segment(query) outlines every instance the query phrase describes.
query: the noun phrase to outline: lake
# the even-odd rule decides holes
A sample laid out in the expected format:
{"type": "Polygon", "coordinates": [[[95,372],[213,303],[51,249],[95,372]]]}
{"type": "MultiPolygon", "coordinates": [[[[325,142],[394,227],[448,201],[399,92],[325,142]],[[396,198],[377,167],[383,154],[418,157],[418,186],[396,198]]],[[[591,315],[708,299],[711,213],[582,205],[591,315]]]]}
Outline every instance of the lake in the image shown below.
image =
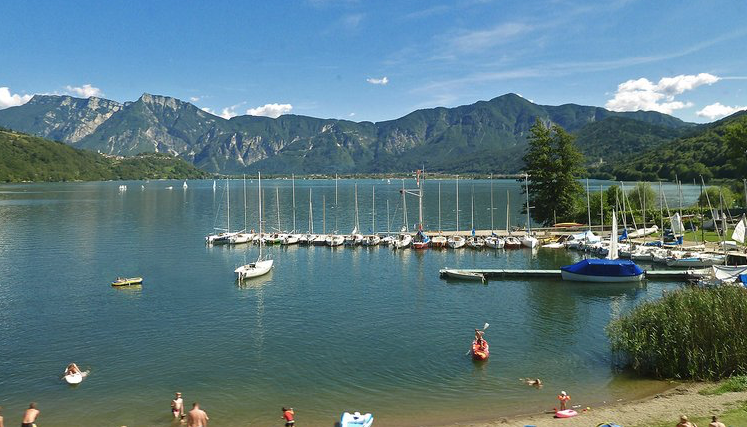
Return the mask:
{"type": "MultiPolygon", "coordinates": [[[[31,400],[41,409],[40,426],[170,425],[169,403],[175,390],[184,393],[185,402],[199,401],[216,425],[278,425],[281,406],[294,406],[300,425],[332,426],[342,411],[374,412],[378,425],[401,426],[445,424],[457,420],[476,420],[553,409],[561,389],[583,406],[644,395],[662,389],[660,382],[633,379],[615,370],[603,327],[613,318],[679,284],[667,282],[632,284],[585,284],[556,281],[491,281],[488,285],[443,281],[437,274],[441,267],[554,268],[580,260],[580,253],[549,250],[479,251],[463,250],[392,251],[388,248],[269,247],[276,266],[268,276],[237,286],[233,269],[257,256],[257,246],[205,247],[203,236],[226,224],[225,182],[190,181],[186,191],[175,181],[0,185],[0,334],[2,338],[0,400],[7,423],[14,423],[31,400]],[[488,363],[473,363],[467,354],[474,328],[490,322],[486,337],[492,347],[488,363]],[[59,379],[67,363],[72,361],[92,371],[89,377],[74,389],[59,379]],[[109,283],[118,276],[144,276],[142,288],[114,289],[109,283]],[[523,377],[540,377],[546,386],[538,390],[518,382],[523,377]]],[[[349,232],[353,228],[355,184],[358,188],[360,230],[396,231],[404,224],[400,180],[340,180],[335,208],[335,180],[295,180],[297,231],[309,229],[309,188],[313,205],[314,230],[349,232]],[[372,188],[376,186],[376,214],[372,217],[372,188]]],[[[490,181],[459,180],[459,229],[471,229],[474,190],[474,228],[491,229],[490,181]]],[[[263,180],[265,228],[291,229],[294,221],[291,180],[263,180]]],[[[456,188],[454,180],[426,181],[424,201],[426,229],[438,229],[438,188],[441,184],[441,229],[456,228],[456,188]]],[[[505,230],[507,190],[512,225],[524,226],[519,183],[512,180],[494,180],[493,228],[505,230]]],[[[244,192],[241,180],[230,182],[231,229],[244,228],[244,192]]],[[[257,180],[247,180],[246,228],[257,228],[257,180]]],[[[411,230],[418,217],[416,198],[407,197],[408,226],[411,230]]],[[[686,185],[685,201],[692,204],[700,189],[686,185]]],[[[668,199],[677,200],[676,187],[665,185],[668,199]]],[[[595,181],[591,187],[608,186],[611,182],[595,181]]]]}

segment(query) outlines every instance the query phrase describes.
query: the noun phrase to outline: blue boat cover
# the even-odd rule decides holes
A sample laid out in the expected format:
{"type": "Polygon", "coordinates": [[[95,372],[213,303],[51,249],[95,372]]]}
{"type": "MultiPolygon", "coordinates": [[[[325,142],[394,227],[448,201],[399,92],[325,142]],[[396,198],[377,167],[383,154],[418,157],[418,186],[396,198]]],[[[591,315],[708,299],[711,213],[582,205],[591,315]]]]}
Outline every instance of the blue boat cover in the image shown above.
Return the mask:
{"type": "Polygon", "coordinates": [[[739,277],[741,283],[745,286],[747,286],[747,274],[740,274],[739,277]]]}
{"type": "Polygon", "coordinates": [[[583,275],[595,276],[618,277],[622,277],[637,276],[643,274],[643,270],[630,260],[616,259],[617,260],[597,259],[586,259],[571,265],[561,267],[562,271],[583,275]]]}

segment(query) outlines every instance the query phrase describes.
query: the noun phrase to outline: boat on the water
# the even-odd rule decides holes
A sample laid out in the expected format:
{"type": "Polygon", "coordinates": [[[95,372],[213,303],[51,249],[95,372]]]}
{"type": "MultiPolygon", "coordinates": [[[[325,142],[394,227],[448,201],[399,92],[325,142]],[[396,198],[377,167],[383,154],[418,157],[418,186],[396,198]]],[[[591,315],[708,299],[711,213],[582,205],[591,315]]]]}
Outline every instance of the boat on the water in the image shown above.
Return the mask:
{"type": "Polygon", "coordinates": [[[345,241],[345,237],[341,235],[331,234],[327,236],[325,241],[327,245],[327,246],[334,247],[343,245],[344,241],[345,241]]]}
{"type": "Polygon", "coordinates": [[[71,373],[68,373],[66,369],[62,376],[66,382],[71,385],[75,385],[79,384],[87,377],[88,373],[87,371],[71,373]]]}
{"type": "Polygon", "coordinates": [[[466,245],[466,241],[463,236],[455,235],[450,237],[449,237],[447,241],[448,246],[453,249],[457,249],[462,247],[466,245]]]}
{"type": "Polygon", "coordinates": [[[487,341],[483,338],[482,344],[478,344],[476,340],[472,342],[472,350],[471,352],[473,360],[479,361],[483,361],[488,359],[489,355],[489,345],[487,341]]]}
{"type": "Polygon", "coordinates": [[[644,276],[644,271],[630,260],[618,259],[613,260],[601,259],[585,259],[574,264],[561,267],[561,273],[563,280],[572,281],[599,282],[628,282],[641,281],[644,276]]]}
{"type": "Polygon", "coordinates": [[[493,249],[500,249],[504,248],[505,244],[505,240],[499,237],[495,236],[490,236],[486,238],[485,239],[485,246],[486,246],[493,249]]]}
{"type": "Polygon", "coordinates": [[[240,282],[246,279],[248,279],[261,276],[268,273],[272,269],[274,261],[268,258],[263,259],[262,252],[262,248],[265,243],[265,239],[262,233],[262,199],[261,178],[261,174],[258,172],[258,190],[259,232],[259,252],[257,260],[254,262],[240,266],[234,270],[237,276],[237,280],[240,282]]]}
{"type": "Polygon", "coordinates": [[[126,278],[118,277],[115,281],[111,283],[111,285],[116,287],[120,286],[124,286],[141,285],[143,281],[143,278],[141,277],[126,278]]]}
{"type": "Polygon", "coordinates": [[[446,268],[440,270],[440,276],[460,280],[478,281],[478,280],[484,283],[486,282],[486,278],[484,274],[465,270],[455,269],[450,269],[446,268]]]}
{"type": "Polygon", "coordinates": [[[376,246],[380,243],[381,239],[379,236],[374,234],[375,235],[372,235],[364,236],[361,243],[362,246],[368,246],[366,247],[376,246]]]}
{"type": "Polygon", "coordinates": [[[357,412],[352,413],[344,412],[341,417],[340,422],[340,427],[370,427],[373,423],[374,418],[372,414],[368,413],[364,414],[357,412]]]}
{"type": "Polygon", "coordinates": [[[397,237],[394,242],[394,245],[395,249],[401,249],[409,247],[412,241],[412,237],[413,236],[408,233],[404,232],[401,232],[397,237]]]}
{"type": "Polygon", "coordinates": [[[420,230],[419,230],[413,238],[412,241],[412,247],[415,249],[426,249],[430,245],[431,239],[420,230]]]}
{"type": "Polygon", "coordinates": [[[467,238],[466,245],[471,248],[474,249],[482,249],[485,245],[485,240],[481,237],[475,236],[471,236],[467,238]]]}
{"type": "Polygon", "coordinates": [[[445,236],[441,235],[440,235],[432,237],[431,240],[431,246],[434,248],[442,248],[446,246],[447,244],[447,240],[448,240],[445,236]]]}
{"type": "Polygon", "coordinates": [[[504,247],[510,249],[516,249],[521,247],[522,245],[521,241],[516,237],[512,236],[509,236],[505,238],[505,240],[504,247]]]}

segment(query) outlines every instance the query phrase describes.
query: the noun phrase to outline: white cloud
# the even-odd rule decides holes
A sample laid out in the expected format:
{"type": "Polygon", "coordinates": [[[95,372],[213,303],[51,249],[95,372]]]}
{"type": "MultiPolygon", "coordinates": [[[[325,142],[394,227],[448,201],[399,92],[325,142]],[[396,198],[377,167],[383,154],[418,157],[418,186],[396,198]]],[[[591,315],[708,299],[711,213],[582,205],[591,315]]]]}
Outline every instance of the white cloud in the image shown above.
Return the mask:
{"type": "Polygon", "coordinates": [[[357,29],[365,15],[361,14],[349,14],[342,17],[341,22],[344,28],[351,30],[357,29]]]}
{"type": "Polygon", "coordinates": [[[196,97],[194,96],[189,98],[189,100],[192,102],[198,102],[201,98],[202,97],[196,97]]]}
{"type": "Polygon", "coordinates": [[[98,97],[103,96],[103,92],[98,88],[94,87],[90,84],[85,84],[78,87],[67,85],[65,88],[67,92],[86,98],[91,97],[98,97]]]}
{"type": "Polygon", "coordinates": [[[367,78],[366,81],[371,84],[378,85],[387,85],[389,81],[388,77],[385,76],[381,78],[367,78]]]}
{"type": "Polygon", "coordinates": [[[352,117],[356,116],[355,115],[355,114],[356,113],[352,112],[347,116],[352,117]]]}
{"type": "Polygon", "coordinates": [[[221,112],[217,112],[210,108],[206,107],[201,108],[201,110],[206,112],[223,118],[227,120],[240,114],[235,111],[241,104],[237,104],[229,107],[223,108],[221,112]]]}
{"type": "Polygon", "coordinates": [[[32,97],[31,95],[27,95],[11,94],[9,87],[0,87],[0,109],[8,108],[9,107],[22,105],[29,101],[32,97]]]}
{"type": "Polygon", "coordinates": [[[246,111],[246,114],[256,116],[264,116],[274,118],[276,118],[291,111],[293,107],[291,104],[280,104],[275,103],[271,104],[267,104],[256,108],[251,108],[246,111]]]}
{"type": "Polygon", "coordinates": [[[726,116],[730,115],[738,111],[747,110],[747,106],[733,106],[735,107],[719,104],[721,103],[717,102],[716,103],[709,105],[698,111],[696,113],[698,116],[708,118],[712,120],[726,116]]]}
{"type": "Polygon", "coordinates": [[[675,96],[694,89],[702,85],[710,85],[716,83],[720,78],[714,75],[706,73],[701,73],[697,75],[680,75],[672,77],[665,77],[655,83],[645,78],[627,81],[619,84],[613,99],[608,100],[604,107],[613,111],[636,111],[640,110],[653,111],[669,114],[676,110],[690,107],[694,104],[690,102],[675,101],[675,96]]]}

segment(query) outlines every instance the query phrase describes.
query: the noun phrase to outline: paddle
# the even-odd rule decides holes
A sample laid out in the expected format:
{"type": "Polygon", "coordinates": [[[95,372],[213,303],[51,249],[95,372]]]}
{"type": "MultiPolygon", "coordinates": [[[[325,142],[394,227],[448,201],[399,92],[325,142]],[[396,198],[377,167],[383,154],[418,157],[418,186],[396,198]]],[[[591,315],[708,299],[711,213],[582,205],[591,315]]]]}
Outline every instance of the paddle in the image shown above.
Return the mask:
{"type": "MultiPolygon", "coordinates": [[[[482,329],[483,333],[490,325],[490,324],[486,322],[484,325],[484,327],[482,329]]],[[[472,350],[471,350],[467,352],[466,355],[469,355],[472,350]]]]}

